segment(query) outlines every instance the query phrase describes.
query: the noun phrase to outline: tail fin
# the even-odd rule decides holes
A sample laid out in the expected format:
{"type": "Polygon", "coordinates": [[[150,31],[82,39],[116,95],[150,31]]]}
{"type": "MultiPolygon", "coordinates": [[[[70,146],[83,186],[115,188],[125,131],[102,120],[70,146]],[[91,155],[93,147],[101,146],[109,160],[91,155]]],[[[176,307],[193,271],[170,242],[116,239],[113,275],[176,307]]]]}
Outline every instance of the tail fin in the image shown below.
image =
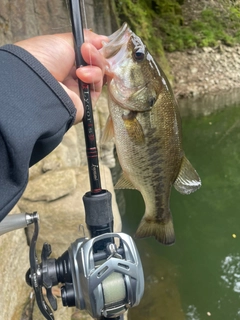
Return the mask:
{"type": "Polygon", "coordinates": [[[164,222],[165,221],[159,221],[155,219],[151,219],[144,217],[143,217],[137,230],[135,236],[137,238],[143,238],[153,236],[157,239],[156,240],[165,245],[171,245],[175,243],[175,237],[173,224],[171,216],[168,221],[164,222]]]}

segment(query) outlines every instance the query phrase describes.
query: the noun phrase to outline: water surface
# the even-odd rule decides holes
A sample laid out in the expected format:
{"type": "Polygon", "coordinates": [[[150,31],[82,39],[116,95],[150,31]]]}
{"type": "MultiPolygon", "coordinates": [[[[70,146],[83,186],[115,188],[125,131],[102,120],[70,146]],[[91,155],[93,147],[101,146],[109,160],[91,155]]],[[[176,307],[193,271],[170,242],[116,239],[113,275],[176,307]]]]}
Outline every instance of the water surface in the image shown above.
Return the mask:
{"type": "MultiPolygon", "coordinates": [[[[222,320],[231,320],[240,319],[240,175],[240,103],[232,106],[223,105],[218,111],[214,108],[214,113],[197,111],[189,116],[185,109],[183,113],[183,141],[185,153],[200,175],[203,187],[194,194],[187,196],[182,195],[173,189],[172,192],[170,205],[173,217],[176,237],[176,245],[169,247],[165,247],[152,239],[136,240],[144,266],[146,289],[140,306],[132,309],[129,315],[129,320],[183,320],[203,320],[207,319],[222,320]]],[[[136,191],[124,190],[126,201],[126,213],[123,219],[123,231],[133,235],[144,212],[144,204],[140,194],[136,191]]]]}

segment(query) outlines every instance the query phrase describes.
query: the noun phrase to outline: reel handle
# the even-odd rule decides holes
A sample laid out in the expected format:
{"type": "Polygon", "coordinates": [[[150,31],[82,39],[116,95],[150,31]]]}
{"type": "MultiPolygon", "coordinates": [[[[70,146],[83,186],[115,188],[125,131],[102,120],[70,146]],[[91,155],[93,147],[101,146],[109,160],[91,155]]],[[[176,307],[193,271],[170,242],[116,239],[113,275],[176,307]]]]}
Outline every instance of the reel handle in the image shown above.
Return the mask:
{"type": "Polygon", "coordinates": [[[61,292],[63,305],[71,307],[74,306],[81,310],[85,310],[94,318],[100,320],[112,319],[119,320],[126,311],[131,307],[138,305],[143,294],[144,290],[144,276],[140,257],[135,244],[129,235],[122,233],[110,233],[102,234],[91,239],[83,238],[76,239],[62,256],[57,259],[50,259],[51,247],[47,242],[43,246],[41,257],[42,261],[39,264],[36,253],[36,244],[39,231],[38,219],[36,218],[34,222],[34,231],[30,246],[30,268],[26,275],[26,281],[34,290],[38,306],[44,317],[48,320],[54,320],[53,310],[57,310],[57,303],[56,299],[52,293],[52,286],[62,283],[61,292]],[[96,252],[95,247],[101,247],[103,243],[106,244],[105,248],[96,252]],[[45,299],[43,293],[43,286],[46,290],[48,303],[45,299]]]}
{"type": "MultiPolygon", "coordinates": [[[[26,282],[33,288],[38,306],[40,310],[44,317],[48,320],[54,320],[54,316],[52,311],[45,300],[43,295],[42,288],[43,285],[41,277],[39,270],[41,269],[39,264],[38,261],[36,253],[36,244],[38,236],[39,230],[39,223],[38,221],[39,219],[37,215],[34,219],[34,231],[31,242],[30,247],[29,255],[30,265],[30,269],[27,271],[26,276],[26,282]]],[[[48,291],[48,297],[50,297],[51,304],[54,299],[51,298],[53,297],[54,298],[51,291],[51,287],[45,287],[48,291]]],[[[42,255],[42,257],[48,256],[49,252],[49,248],[46,248],[46,249],[42,255]]],[[[52,308],[56,307],[56,302],[53,302],[52,308]]]]}

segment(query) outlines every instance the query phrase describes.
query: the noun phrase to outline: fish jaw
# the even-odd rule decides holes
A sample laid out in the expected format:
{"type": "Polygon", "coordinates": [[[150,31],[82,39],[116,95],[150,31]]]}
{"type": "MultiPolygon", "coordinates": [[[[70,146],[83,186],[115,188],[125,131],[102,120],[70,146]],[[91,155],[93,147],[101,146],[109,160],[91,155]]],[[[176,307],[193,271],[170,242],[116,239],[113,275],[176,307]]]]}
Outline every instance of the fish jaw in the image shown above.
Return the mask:
{"type": "Polygon", "coordinates": [[[136,92],[136,88],[132,88],[130,83],[124,81],[125,77],[119,77],[119,74],[122,74],[121,70],[128,68],[129,61],[131,60],[131,55],[128,49],[127,50],[129,40],[131,36],[132,32],[128,26],[125,22],[122,27],[113,34],[109,36],[109,42],[103,43],[103,47],[98,51],[108,60],[109,66],[106,71],[108,87],[108,91],[112,98],[122,105],[122,108],[128,109],[127,104],[131,110],[131,105],[128,101],[129,97],[136,92]]]}
{"type": "Polygon", "coordinates": [[[145,62],[144,63],[143,70],[149,69],[148,64],[155,74],[159,75],[160,72],[157,65],[140,38],[130,30],[126,22],[119,30],[109,37],[110,41],[104,44],[100,52],[108,61],[109,66],[106,73],[108,77],[107,81],[108,85],[108,92],[116,102],[120,104],[123,109],[142,112],[151,110],[157,98],[158,92],[162,85],[161,81],[156,81],[154,85],[151,78],[158,79],[158,77],[147,74],[142,74],[142,64],[133,57],[137,52],[143,53],[145,62]]]}
{"type": "Polygon", "coordinates": [[[126,48],[126,46],[130,37],[132,32],[129,28],[127,24],[128,23],[124,23],[121,28],[108,37],[109,38],[109,42],[103,42],[103,46],[99,51],[104,57],[110,61],[114,61],[116,64],[117,59],[119,59],[126,48]],[[120,55],[119,52],[122,48],[123,49],[120,55]],[[116,58],[117,53],[118,55],[116,58]]]}

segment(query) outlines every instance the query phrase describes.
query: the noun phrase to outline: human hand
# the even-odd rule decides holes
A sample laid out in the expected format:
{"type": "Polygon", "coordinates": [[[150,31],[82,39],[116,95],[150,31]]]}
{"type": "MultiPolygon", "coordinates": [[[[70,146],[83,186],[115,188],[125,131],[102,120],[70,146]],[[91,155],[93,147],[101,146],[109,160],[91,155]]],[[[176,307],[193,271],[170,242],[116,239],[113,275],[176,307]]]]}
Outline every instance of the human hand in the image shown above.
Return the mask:
{"type": "Polygon", "coordinates": [[[107,62],[103,56],[98,51],[102,46],[102,41],[108,41],[108,37],[104,36],[98,35],[88,30],[84,30],[85,43],[81,46],[81,51],[83,58],[89,65],[76,69],[74,65],[75,63],[75,54],[72,34],[70,33],[40,36],[15,43],[17,45],[25,49],[43,64],[64,89],[72,100],[76,108],[77,111],[75,123],[81,122],[83,115],[83,105],[79,97],[79,92],[77,80],[77,77],[84,82],[90,84],[92,102],[94,106],[101,93],[103,84],[103,79],[107,62]]]}

